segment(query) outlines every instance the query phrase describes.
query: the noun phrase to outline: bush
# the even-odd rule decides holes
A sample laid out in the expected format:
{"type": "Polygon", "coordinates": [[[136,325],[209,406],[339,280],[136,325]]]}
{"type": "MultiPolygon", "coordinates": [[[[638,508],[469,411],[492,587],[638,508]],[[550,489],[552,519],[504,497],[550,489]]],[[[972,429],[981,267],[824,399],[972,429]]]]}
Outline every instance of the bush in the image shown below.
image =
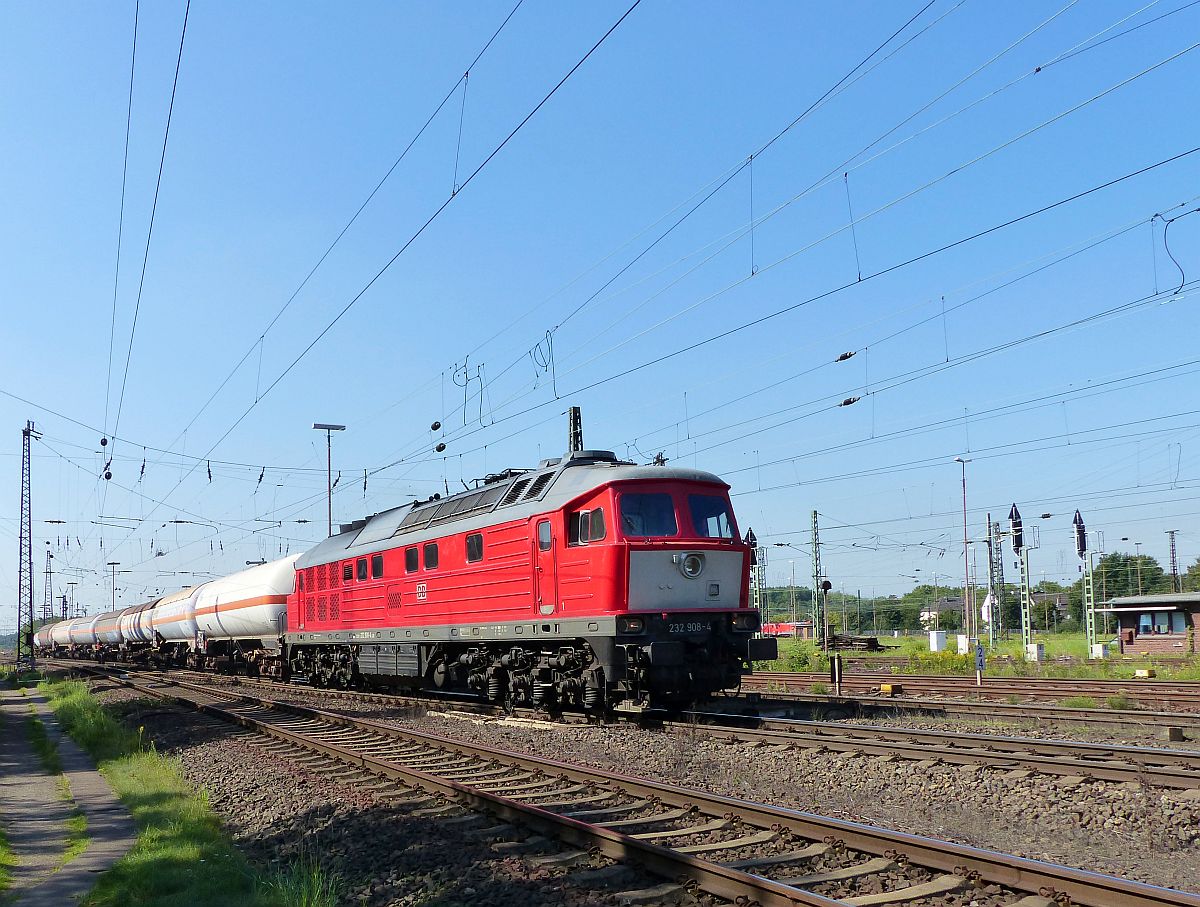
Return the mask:
{"type": "Polygon", "coordinates": [[[948,651],[917,653],[909,656],[903,673],[916,674],[941,674],[964,675],[974,674],[975,665],[973,654],[959,655],[948,651]]]}
{"type": "Polygon", "coordinates": [[[1134,708],[1134,703],[1129,697],[1124,694],[1116,694],[1107,697],[1106,704],[1109,709],[1118,710],[1128,710],[1134,708]]]}

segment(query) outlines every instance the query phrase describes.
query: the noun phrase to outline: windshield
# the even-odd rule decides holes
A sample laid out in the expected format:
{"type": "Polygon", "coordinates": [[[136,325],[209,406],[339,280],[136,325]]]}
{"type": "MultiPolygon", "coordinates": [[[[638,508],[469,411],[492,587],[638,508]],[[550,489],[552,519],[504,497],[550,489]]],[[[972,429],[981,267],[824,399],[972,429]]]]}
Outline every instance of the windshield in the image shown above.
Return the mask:
{"type": "Polygon", "coordinates": [[[715,538],[730,539],[734,538],[734,525],[729,505],[723,496],[693,494],[688,496],[688,504],[693,526],[697,536],[703,538],[715,538]]]}
{"type": "Polygon", "coordinates": [[[675,536],[678,530],[672,497],[665,493],[634,493],[620,495],[620,512],[622,532],[626,537],[650,537],[675,536]]]}

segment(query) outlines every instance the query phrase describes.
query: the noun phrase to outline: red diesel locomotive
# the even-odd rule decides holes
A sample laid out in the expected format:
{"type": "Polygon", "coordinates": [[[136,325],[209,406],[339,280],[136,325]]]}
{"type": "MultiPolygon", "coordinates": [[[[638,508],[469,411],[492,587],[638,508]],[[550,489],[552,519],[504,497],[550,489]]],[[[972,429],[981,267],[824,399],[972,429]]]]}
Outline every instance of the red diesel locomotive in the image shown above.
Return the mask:
{"type": "Polygon", "coordinates": [[[493,701],[553,708],[632,709],[688,703],[737,686],[751,661],[776,658],[776,640],[755,637],[760,617],[748,604],[749,548],[740,538],[724,482],[711,473],[681,467],[623,462],[607,451],[577,450],[528,470],[510,470],[486,478],[479,488],[390,510],[347,526],[297,559],[282,648],[291,675],[304,675],[316,686],[424,687],[478,694],[493,701]]]}

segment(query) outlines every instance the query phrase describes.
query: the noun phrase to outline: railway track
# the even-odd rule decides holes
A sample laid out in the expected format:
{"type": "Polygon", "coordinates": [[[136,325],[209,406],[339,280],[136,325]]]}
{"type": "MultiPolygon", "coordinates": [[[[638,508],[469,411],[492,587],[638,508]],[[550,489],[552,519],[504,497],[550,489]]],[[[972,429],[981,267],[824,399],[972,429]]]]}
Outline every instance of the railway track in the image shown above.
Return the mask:
{"type": "Polygon", "coordinates": [[[837,720],[857,714],[893,717],[916,715],[1016,721],[1087,723],[1157,729],[1172,727],[1200,729],[1200,712],[1171,712],[1136,709],[1085,708],[1042,704],[1010,703],[990,700],[932,698],[856,693],[831,694],[772,691],[760,693],[759,711],[783,711],[803,705],[825,717],[837,720]]]}
{"type": "Polygon", "coordinates": [[[674,733],[701,733],[733,740],[744,740],[843,752],[856,752],[916,760],[965,764],[980,763],[995,769],[1038,772],[1096,780],[1139,783],[1176,788],[1200,789],[1200,752],[1195,751],[1089,743],[954,732],[883,728],[852,724],[695,713],[699,727],[683,722],[667,722],[665,728],[674,733]]]}
{"type": "MultiPolygon", "coordinates": [[[[643,723],[677,735],[701,734],[731,740],[844,752],[855,752],[914,760],[963,764],[981,764],[997,770],[1032,771],[1087,780],[1126,782],[1182,789],[1200,788],[1200,752],[1192,750],[1101,744],[996,735],[880,727],[846,723],[776,718],[695,710],[679,719],[648,718],[643,723]]],[[[447,709],[490,715],[502,714],[503,710],[485,703],[435,699],[419,696],[283,687],[276,682],[237,677],[235,688],[294,691],[302,694],[406,708],[447,709]]],[[[214,676],[191,671],[191,675],[211,684],[214,676]]],[[[544,714],[520,709],[519,716],[545,718],[544,714]]],[[[58,662],[65,667],[79,665],[74,662],[58,662]]],[[[145,676],[158,677],[158,672],[146,672],[145,676]]],[[[568,716],[566,720],[587,720],[568,716]]]]}
{"type": "MultiPolygon", "coordinates": [[[[1200,710],[1200,682],[1144,680],[1101,680],[1053,679],[1034,677],[985,677],[982,686],[977,686],[974,676],[885,674],[881,672],[848,672],[843,675],[842,692],[863,693],[878,689],[881,683],[899,684],[908,695],[953,695],[991,698],[1013,696],[1042,700],[1054,700],[1076,696],[1091,696],[1101,700],[1111,696],[1126,696],[1143,705],[1158,708],[1200,710]]],[[[742,690],[759,692],[808,690],[815,684],[829,685],[829,678],[826,674],[807,672],[755,672],[743,678],[742,690]]]]}
{"type": "Polygon", "coordinates": [[[397,785],[387,796],[399,807],[458,822],[470,820],[467,811],[481,812],[530,831],[529,837],[501,846],[544,868],[595,866],[591,853],[638,866],[668,880],[653,889],[624,893],[637,902],[662,901],[701,891],[738,904],[783,905],[933,905],[963,902],[964,895],[981,907],[1052,907],[1069,904],[1102,907],[1200,907],[1198,895],[802,812],[738,800],[645,779],[497,749],[178,679],[130,677],[90,666],[90,671],[141,692],[199,710],[270,739],[266,746],[300,750],[342,763],[346,777],[370,776],[397,785]]]}

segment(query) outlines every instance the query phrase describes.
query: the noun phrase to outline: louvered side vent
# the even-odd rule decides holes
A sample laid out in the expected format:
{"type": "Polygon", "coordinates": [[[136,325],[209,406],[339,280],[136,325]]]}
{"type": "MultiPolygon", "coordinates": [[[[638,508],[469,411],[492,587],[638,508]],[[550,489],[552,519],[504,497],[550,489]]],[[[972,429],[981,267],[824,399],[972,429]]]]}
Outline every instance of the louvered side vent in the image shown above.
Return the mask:
{"type": "Polygon", "coordinates": [[[498,506],[505,506],[518,501],[529,484],[530,479],[521,479],[511,485],[498,506]]]}
{"type": "Polygon", "coordinates": [[[305,622],[311,622],[315,620],[316,610],[316,601],[315,596],[309,596],[307,597],[305,605],[305,622]]]}
{"type": "Polygon", "coordinates": [[[305,570],[305,581],[306,593],[310,594],[315,591],[315,582],[316,568],[310,567],[305,570]]]}
{"type": "Polygon", "coordinates": [[[340,564],[335,562],[327,565],[328,584],[328,588],[332,589],[338,587],[340,583],[340,564]]]}
{"type": "Polygon", "coordinates": [[[532,500],[538,498],[549,484],[554,477],[554,473],[546,473],[537,477],[530,486],[528,490],[524,495],[523,500],[532,500]]]}
{"type": "Polygon", "coordinates": [[[401,606],[402,596],[400,591],[388,591],[387,596],[387,610],[399,610],[401,606]]]}
{"type": "Polygon", "coordinates": [[[329,620],[336,621],[340,620],[340,593],[334,592],[329,597],[329,620]]]}
{"type": "Polygon", "coordinates": [[[325,622],[328,618],[328,610],[327,608],[328,600],[326,595],[320,595],[317,599],[317,622],[325,622]]]}
{"type": "Polygon", "coordinates": [[[321,592],[325,591],[327,588],[327,572],[323,564],[316,568],[316,591],[321,592]]]}

